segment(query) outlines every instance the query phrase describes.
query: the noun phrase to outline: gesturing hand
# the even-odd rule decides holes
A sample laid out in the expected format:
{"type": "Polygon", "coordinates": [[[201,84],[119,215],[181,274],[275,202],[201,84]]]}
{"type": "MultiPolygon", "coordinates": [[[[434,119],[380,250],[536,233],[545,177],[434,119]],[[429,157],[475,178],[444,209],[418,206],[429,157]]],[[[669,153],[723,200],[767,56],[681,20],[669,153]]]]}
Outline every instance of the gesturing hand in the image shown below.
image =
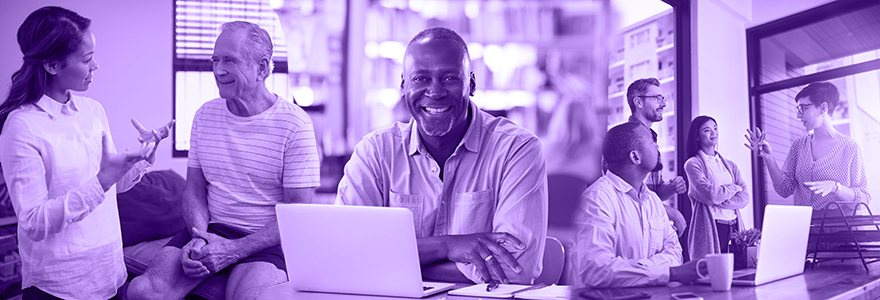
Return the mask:
{"type": "Polygon", "coordinates": [[[97,175],[99,181],[105,191],[109,190],[111,186],[121,179],[124,174],[128,172],[135,163],[145,159],[148,154],[154,150],[155,144],[152,142],[142,144],[141,149],[135,152],[126,151],[122,153],[112,153],[109,146],[109,141],[106,133],[102,133],[102,154],[100,164],[100,169],[97,175]]]}
{"type": "Polygon", "coordinates": [[[192,278],[200,278],[209,275],[210,273],[206,266],[199,261],[192,258],[192,253],[195,251],[199,251],[206,245],[206,241],[201,238],[192,238],[181,250],[181,267],[186,275],[192,278]]]}
{"type": "Polygon", "coordinates": [[[477,233],[466,235],[453,235],[447,236],[448,242],[445,243],[447,250],[447,258],[451,261],[455,262],[473,264],[484,282],[490,282],[494,281],[507,284],[509,282],[503,270],[499,260],[505,264],[517,274],[523,270],[511,253],[501,245],[510,245],[518,249],[524,249],[525,245],[517,238],[507,233],[477,233]]]}
{"type": "Polygon", "coordinates": [[[227,239],[216,234],[204,232],[196,228],[192,228],[192,239],[204,239],[207,244],[198,249],[193,249],[191,253],[192,259],[197,260],[203,264],[212,274],[216,273],[237,262],[242,258],[239,249],[233,240],[227,239]]]}
{"type": "Polygon", "coordinates": [[[770,144],[765,140],[766,136],[766,132],[762,131],[761,129],[756,127],[754,131],[747,129],[747,133],[745,137],[749,143],[745,144],[744,145],[751,150],[756,153],[761,157],[767,159],[772,158],[772,150],[770,144]]]}
{"type": "Polygon", "coordinates": [[[152,142],[156,145],[151,153],[150,152],[146,159],[151,164],[155,162],[155,152],[158,147],[158,143],[162,140],[166,138],[170,135],[170,131],[176,120],[173,119],[166,124],[166,125],[156,129],[152,130],[147,129],[135,119],[131,119],[132,126],[133,125],[139,133],[138,141],[144,144],[152,142]]]}
{"type": "Polygon", "coordinates": [[[837,182],[833,181],[817,181],[813,182],[804,182],[803,184],[809,188],[813,192],[818,195],[823,196],[828,196],[827,195],[837,191],[837,182]]]}

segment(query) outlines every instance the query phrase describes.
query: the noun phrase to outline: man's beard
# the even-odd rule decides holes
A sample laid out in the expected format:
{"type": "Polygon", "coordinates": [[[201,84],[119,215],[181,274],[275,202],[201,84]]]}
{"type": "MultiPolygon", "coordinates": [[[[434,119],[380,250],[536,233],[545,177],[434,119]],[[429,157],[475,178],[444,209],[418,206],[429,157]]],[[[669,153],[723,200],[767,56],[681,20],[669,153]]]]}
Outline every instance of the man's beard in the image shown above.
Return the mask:
{"type": "Polygon", "coordinates": [[[657,172],[662,170],[663,169],[663,165],[662,161],[659,150],[658,152],[658,158],[657,163],[652,171],[653,172],[657,172]]]}
{"type": "Polygon", "coordinates": [[[422,127],[425,135],[431,136],[443,136],[450,132],[453,126],[454,121],[453,119],[439,120],[431,120],[421,119],[422,127]]]}
{"type": "Polygon", "coordinates": [[[647,119],[653,122],[659,122],[663,120],[663,116],[662,111],[659,113],[658,114],[656,110],[654,110],[646,116],[646,120],[647,119]]]}

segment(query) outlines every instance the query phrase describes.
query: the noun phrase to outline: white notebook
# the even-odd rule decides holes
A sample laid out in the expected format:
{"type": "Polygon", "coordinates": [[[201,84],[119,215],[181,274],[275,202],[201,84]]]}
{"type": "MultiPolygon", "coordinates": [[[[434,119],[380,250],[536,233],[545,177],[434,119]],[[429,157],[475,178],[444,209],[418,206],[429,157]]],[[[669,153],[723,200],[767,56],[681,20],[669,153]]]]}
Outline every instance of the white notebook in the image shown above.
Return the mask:
{"type": "Polygon", "coordinates": [[[504,284],[499,285],[496,289],[488,292],[486,290],[488,284],[484,283],[450,291],[448,294],[458,296],[480,297],[491,298],[513,298],[515,292],[529,288],[532,286],[526,285],[504,284]]]}
{"type": "Polygon", "coordinates": [[[561,286],[557,285],[552,285],[539,289],[526,291],[515,293],[515,297],[516,299],[551,300],[564,300],[571,299],[572,291],[572,287],[564,285],[561,286]]]}

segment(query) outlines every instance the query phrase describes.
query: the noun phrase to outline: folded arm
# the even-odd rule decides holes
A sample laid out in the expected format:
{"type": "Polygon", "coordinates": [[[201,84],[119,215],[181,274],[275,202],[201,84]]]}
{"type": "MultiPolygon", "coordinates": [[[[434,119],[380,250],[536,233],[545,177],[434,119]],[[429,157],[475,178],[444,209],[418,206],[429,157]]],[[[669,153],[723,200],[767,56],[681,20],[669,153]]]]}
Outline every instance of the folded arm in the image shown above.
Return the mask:
{"type": "Polygon", "coordinates": [[[720,185],[709,179],[705,174],[704,166],[698,161],[700,159],[696,157],[688,160],[685,164],[685,170],[689,180],[691,187],[688,192],[690,198],[707,205],[714,206],[720,205],[724,202],[731,199],[736,193],[741,191],[743,188],[735,184],[728,184],[720,185]]]}
{"type": "Polygon", "coordinates": [[[727,160],[726,164],[731,172],[732,177],[735,185],[739,187],[739,191],[734,194],[731,198],[723,203],[720,207],[727,209],[743,209],[748,205],[750,197],[746,184],[742,177],[737,165],[731,161],[727,160]]]}

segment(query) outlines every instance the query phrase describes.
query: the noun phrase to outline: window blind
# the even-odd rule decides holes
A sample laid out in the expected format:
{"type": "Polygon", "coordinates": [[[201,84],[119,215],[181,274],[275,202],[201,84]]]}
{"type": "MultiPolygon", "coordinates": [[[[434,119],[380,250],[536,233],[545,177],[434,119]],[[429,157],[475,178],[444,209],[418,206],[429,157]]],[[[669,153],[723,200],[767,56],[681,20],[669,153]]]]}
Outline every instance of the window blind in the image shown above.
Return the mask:
{"type": "Polygon", "coordinates": [[[215,42],[220,32],[219,26],[227,22],[240,20],[254,23],[267,30],[272,38],[274,46],[273,61],[287,61],[286,44],[280,21],[267,0],[176,0],[175,5],[175,58],[180,59],[210,60],[215,42]]]}

